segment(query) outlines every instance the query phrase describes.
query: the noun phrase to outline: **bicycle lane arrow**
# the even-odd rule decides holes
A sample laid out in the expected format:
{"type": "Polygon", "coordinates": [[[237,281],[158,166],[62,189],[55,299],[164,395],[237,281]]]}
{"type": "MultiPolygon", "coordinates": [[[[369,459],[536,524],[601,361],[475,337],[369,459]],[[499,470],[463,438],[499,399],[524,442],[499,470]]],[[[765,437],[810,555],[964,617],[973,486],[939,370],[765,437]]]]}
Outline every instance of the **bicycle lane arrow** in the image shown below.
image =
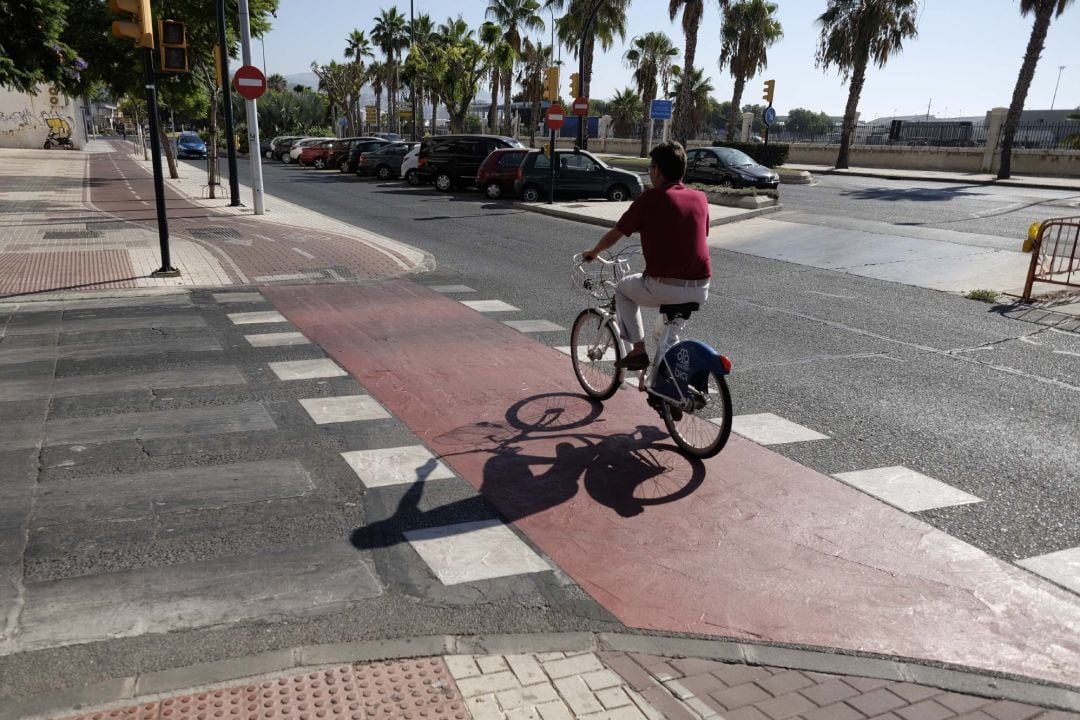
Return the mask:
{"type": "Polygon", "coordinates": [[[1080,598],[947,535],[898,510],[735,435],[719,456],[695,465],[679,454],[639,392],[624,389],[601,407],[583,399],[566,356],[464,306],[413,283],[399,280],[372,285],[268,287],[262,293],[309,338],[319,344],[594,598],[630,627],[833,648],[928,660],[1073,684],[1080,661],[1080,639],[1068,629],[1080,627],[1080,598]],[[651,504],[648,496],[672,493],[673,501],[651,504]]]}

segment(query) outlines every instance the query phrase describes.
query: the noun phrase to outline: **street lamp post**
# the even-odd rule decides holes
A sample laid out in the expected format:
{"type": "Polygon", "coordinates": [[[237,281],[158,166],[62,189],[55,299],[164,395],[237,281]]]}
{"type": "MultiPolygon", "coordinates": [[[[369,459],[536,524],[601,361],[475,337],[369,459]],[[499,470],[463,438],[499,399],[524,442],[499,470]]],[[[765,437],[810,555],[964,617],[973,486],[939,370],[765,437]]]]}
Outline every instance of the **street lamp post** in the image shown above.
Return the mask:
{"type": "MultiPolygon", "coordinates": [[[[585,87],[587,83],[585,71],[585,50],[587,40],[597,13],[606,0],[596,0],[582,31],[579,54],[579,80],[582,94],[585,95],[585,87]]],[[[587,149],[587,116],[579,116],[577,146],[582,149],[587,149]]],[[[576,98],[571,98],[571,104],[576,98]]]]}
{"type": "Polygon", "coordinates": [[[1059,66],[1059,71],[1051,104],[1049,109],[1053,110],[1056,100],[1056,96],[1060,82],[1061,75],[1066,66],[1062,65],[1064,66],[1059,66]]]}
{"type": "MultiPolygon", "coordinates": [[[[411,122],[412,129],[411,134],[412,141],[418,140],[417,133],[417,110],[415,88],[415,77],[410,85],[411,113],[412,111],[411,122]]],[[[410,0],[410,52],[412,52],[412,47],[415,41],[415,25],[414,2],[410,0]]]]}

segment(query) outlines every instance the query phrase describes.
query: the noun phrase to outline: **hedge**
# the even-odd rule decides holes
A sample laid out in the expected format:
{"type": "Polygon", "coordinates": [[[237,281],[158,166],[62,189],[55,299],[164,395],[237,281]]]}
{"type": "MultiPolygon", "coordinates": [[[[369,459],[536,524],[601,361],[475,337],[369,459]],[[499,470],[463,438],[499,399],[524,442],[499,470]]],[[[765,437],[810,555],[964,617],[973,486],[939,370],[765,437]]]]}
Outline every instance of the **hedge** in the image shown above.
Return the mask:
{"type": "Polygon", "coordinates": [[[782,165],[786,162],[789,152],[789,145],[781,143],[771,143],[767,145],[761,143],[717,142],[712,143],[714,147],[728,147],[739,150],[747,154],[759,164],[772,168],[782,165]]]}

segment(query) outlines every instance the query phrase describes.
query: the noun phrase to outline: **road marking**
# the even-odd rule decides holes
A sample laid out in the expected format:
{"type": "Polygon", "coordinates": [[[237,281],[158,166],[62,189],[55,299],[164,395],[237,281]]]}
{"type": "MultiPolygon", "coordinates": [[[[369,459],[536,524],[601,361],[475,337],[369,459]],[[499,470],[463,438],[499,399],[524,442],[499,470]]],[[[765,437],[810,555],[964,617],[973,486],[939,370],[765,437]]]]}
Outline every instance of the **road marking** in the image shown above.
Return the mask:
{"type": "Polygon", "coordinates": [[[895,466],[835,474],[833,476],[843,482],[906,512],[918,512],[937,508],[982,502],[981,498],[969,494],[937,480],[902,466],[895,466]]]}
{"type": "Polygon", "coordinates": [[[497,519],[408,531],[403,534],[413,548],[443,584],[450,585],[551,570],[550,566],[541,558],[507,526],[497,519]]]}
{"type": "Polygon", "coordinates": [[[303,399],[299,401],[315,423],[319,425],[389,418],[393,417],[375,399],[367,395],[303,399]]]}
{"type": "Polygon", "coordinates": [[[768,445],[829,439],[830,437],[771,413],[756,414],[740,415],[733,418],[732,430],[738,434],[761,445],[768,445]]]}
{"type": "Polygon", "coordinates": [[[315,259],[316,256],[310,253],[299,248],[293,247],[292,250],[300,255],[309,259],[315,259]]]}
{"type": "Polygon", "coordinates": [[[1077,547],[1017,561],[1017,564],[1034,573],[1068,588],[1074,592],[1080,593],[1080,547],[1077,547]]]}
{"type": "Polygon", "coordinates": [[[329,358],[320,359],[274,362],[269,363],[270,368],[280,380],[285,381],[347,376],[347,372],[329,358]]]}
{"type": "Polygon", "coordinates": [[[225,293],[213,293],[212,298],[219,303],[237,303],[260,302],[265,302],[265,298],[258,292],[227,292],[225,293]]]}
{"type": "Polygon", "coordinates": [[[512,321],[503,321],[503,324],[524,333],[535,332],[541,332],[564,331],[566,328],[546,320],[514,320],[512,321]]]}
{"type": "Polygon", "coordinates": [[[281,323],[287,322],[286,318],[276,311],[258,311],[256,312],[232,313],[226,315],[233,323],[238,325],[245,324],[258,324],[281,323]]]}
{"type": "Polygon", "coordinates": [[[434,285],[428,287],[433,291],[446,294],[451,293],[462,293],[477,292],[473,289],[464,285],[434,285]]]}
{"type": "Polygon", "coordinates": [[[520,310],[516,307],[499,300],[479,300],[477,301],[460,301],[463,305],[479,312],[511,312],[520,310]]]}
{"type": "Polygon", "coordinates": [[[301,332],[289,332],[285,333],[276,333],[245,335],[245,339],[254,347],[271,347],[297,345],[310,344],[310,342],[301,332]]]}
{"type": "Polygon", "coordinates": [[[342,457],[358,477],[366,488],[381,487],[456,477],[455,473],[423,446],[412,446],[341,452],[342,457]]]}
{"type": "Polygon", "coordinates": [[[266,282],[285,281],[304,280],[308,279],[308,275],[301,273],[294,273],[290,274],[285,274],[261,276],[258,276],[252,279],[257,282],[266,282]]]}

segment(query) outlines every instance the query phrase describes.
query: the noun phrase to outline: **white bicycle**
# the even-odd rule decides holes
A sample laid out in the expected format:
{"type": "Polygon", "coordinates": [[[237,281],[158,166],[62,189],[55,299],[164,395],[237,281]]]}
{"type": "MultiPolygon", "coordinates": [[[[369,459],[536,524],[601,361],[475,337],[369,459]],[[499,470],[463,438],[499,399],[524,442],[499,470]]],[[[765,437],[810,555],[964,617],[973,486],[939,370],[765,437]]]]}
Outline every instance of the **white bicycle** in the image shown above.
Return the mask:
{"type": "MultiPolygon", "coordinates": [[[[698,302],[660,306],[654,333],[657,344],[649,369],[638,373],[637,388],[646,393],[649,404],[659,412],[671,437],[684,452],[698,458],[713,457],[724,447],[730,435],[732,418],[732,404],[725,378],[731,371],[731,361],[700,340],[680,340],[680,335],[692,313],[700,308],[698,302]]],[[[615,286],[630,271],[631,262],[640,252],[640,247],[630,247],[610,257],[598,256],[594,262],[585,262],[582,254],[574,255],[574,285],[599,303],[582,311],[575,320],[571,332],[571,354],[574,372],[581,386],[590,397],[599,400],[610,399],[626,379],[624,370],[614,366],[629,350],[629,344],[620,337],[614,298],[615,286]]]]}

